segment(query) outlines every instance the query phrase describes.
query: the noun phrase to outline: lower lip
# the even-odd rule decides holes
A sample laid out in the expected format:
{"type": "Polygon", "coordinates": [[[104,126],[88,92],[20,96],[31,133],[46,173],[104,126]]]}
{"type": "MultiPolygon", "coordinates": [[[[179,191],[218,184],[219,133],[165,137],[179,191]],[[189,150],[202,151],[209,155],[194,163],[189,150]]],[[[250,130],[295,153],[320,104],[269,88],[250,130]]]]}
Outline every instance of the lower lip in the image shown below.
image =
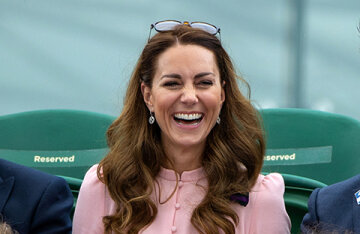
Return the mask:
{"type": "Polygon", "coordinates": [[[185,124],[179,123],[173,119],[173,120],[175,123],[177,127],[184,129],[194,129],[198,128],[201,124],[204,118],[202,118],[201,121],[195,124],[185,124]]]}

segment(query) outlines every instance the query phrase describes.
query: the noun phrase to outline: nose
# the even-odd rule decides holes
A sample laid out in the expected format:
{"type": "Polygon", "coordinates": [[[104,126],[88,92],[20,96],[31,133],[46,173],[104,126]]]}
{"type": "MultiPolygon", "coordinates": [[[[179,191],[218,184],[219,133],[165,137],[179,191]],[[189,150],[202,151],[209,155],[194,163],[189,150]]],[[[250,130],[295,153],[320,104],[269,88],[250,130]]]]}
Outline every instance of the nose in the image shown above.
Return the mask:
{"type": "Polygon", "coordinates": [[[181,96],[181,102],[187,105],[192,105],[198,102],[198,98],[197,96],[196,89],[193,87],[184,87],[183,92],[181,96]]]}

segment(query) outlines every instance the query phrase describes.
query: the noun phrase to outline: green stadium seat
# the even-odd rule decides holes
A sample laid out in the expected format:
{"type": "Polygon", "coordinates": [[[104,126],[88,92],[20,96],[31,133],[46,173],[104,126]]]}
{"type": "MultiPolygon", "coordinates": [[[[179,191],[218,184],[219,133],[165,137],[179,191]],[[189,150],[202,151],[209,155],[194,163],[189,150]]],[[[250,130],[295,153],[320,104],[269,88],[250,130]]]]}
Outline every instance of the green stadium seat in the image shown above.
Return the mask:
{"type": "Polygon", "coordinates": [[[306,213],[307,213],[308,209],[307,205],[308,199],[312,191],[316,188],[321,188],[326,186],[326,184],[320,182],[312,179],[294,175],[286,174],[282,174],[285,182],[285,190],[284,199],[287,212],[291,220],[292,226],[291,233],[300,233],[300,225],[303,218],[306,213]]]}
{"type": "Polygon", "coordinates": [[[326,184],[332,184],[346,179],[360,173],[360,122],[356,120],[342,115],[312,110],[300,109],[265,109],[260,111],[263,120],[267,143],[267,147],[263,169],[263,172],[276,172],[301,176],[316,180],[326,184]]]}
{"type": "MultiPolygon", "coordinates": [[[[310,195],[315,188],[321,188],[327,186],[327,185],[318,181],[309,178],[288,174],[282,174],[285,184],[285,188],[284,199],[287,212],[291,220],[292,226],[291,233],[300,233],[300,225],[303,218],[306,213],[307,213],[308,209],[307,205],[308,199],[310,195]]],[[[265,172],[264,175],[269,174],[265,172]]]]}
{"type": "Polygon", "coordinates": [[[60,175],[82,179],[88,169],[92,165],[97,163],[105,156],[108,151],[105,134],[107,129],[115,118],[112,116],[92,112],[75,110],[39,110],[0,116],[0,157],[14,162],[56,175],[60,175]]]}

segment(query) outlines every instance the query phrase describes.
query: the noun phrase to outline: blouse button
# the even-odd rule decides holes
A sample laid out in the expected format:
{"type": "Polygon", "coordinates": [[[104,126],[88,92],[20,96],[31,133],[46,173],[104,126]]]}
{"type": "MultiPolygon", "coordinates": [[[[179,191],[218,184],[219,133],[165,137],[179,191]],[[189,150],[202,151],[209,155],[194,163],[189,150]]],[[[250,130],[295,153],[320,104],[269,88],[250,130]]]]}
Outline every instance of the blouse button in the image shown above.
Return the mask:
{"type": "Polygon", "coordinates": [[[175,207],[177,210],[180,209],[180,205],[181,204],[177,203],[176,202],[175,207]]]}
{"type": "Polygon", "coordinates": [[[178,186],[181,187],[182,187],[184,183],[181,181],[179,181],[178,186]]]}
{"type": "Polygon", "coordinates": [[[177,229],[176,226],[172,226],[171,229],[171,230],[173,233],[176,232],[177,229]]]}

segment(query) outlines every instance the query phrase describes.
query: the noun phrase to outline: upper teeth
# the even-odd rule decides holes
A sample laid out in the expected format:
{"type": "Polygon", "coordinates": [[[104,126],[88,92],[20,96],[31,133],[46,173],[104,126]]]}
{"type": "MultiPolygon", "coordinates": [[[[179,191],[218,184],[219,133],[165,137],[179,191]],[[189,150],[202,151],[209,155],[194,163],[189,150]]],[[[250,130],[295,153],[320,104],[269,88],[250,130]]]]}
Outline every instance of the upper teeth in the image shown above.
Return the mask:
{"type": "Polygon", "coordinates": [[[179,114],[175,114],[175,117],[179,119],[189,120],[193,120],[198,119],[202,117],[202,114],[197,113],[191,114],[187,114],[177,113],[179,114]]]}

